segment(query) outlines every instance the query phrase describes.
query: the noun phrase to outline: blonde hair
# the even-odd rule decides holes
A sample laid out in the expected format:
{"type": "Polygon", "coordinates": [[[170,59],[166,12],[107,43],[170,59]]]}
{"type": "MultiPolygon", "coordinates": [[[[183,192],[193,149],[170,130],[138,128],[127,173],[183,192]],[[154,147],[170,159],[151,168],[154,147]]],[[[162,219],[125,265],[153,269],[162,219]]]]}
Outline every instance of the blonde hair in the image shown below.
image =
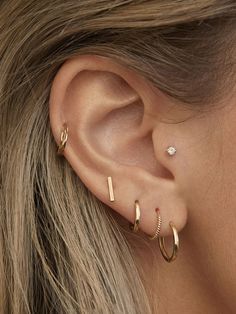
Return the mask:
{"type": "Polygon", "coordinates": [[[65,60],[75,55],[89,53],[112,57],[121,63],[137,71],[168,95],[182,103],[203,105],[219,101],[233,85],[235,33],[236,1],[218,0],[164,0],[145,1],[107,0],[63,0],[40,1],[9,0],[1,1],[0,12],[0,152],[0,298],[0,313],[22,314],[27,313],[130,313],[153,313],[152,305],[132,253],[132,247],[127,236],[111,214],[111,210],[94,197],[85,187],[66,160],[56,155],[56,146],[51,132],[48,111],[48,100],[52,81],[59,68],[65,60]]]}

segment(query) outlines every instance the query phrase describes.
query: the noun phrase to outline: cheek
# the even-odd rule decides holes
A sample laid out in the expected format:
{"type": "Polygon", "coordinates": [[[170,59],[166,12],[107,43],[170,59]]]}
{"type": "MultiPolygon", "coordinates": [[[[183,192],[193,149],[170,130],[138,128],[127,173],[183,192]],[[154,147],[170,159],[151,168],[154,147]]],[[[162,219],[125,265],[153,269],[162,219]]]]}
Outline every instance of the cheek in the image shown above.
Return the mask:
{"type": "Polygon", "coordinates": [[[186,159],[181,161],[184,170],[181,176],[181,184],[190,209],[190,214],[198,216],[201,216],[202,224],[206,223],[208,230],[214,230],[216,234],[226,232],[232,237],[232,230],[236,230],[236,135],[236,125],[235,121],[231,121],[231,115],[229,116],[225,113],[217,114],[209,116],[206,120],[202,120],[198,128],[194,124],[189,135],[189,140],[186,135],[186,143],[181,145],[188,145],[183,147],[186,152],[186,159]],[[197,208],[197,210],[191,211],[191,208],[197,208]]]}
{"type": "Polygon", "coordinates": [[[236,135],[236,123],[229,118],[226,113],[221,115],[212,115],[204,120],[194,122],[189,132],[186,129],[185,141],[181,142],[182,149],[186,158],[181,160],[179,167],[179,178],[181,187],[187,201],[188,209],[188,227],[189,237],[188,241],[190,246],[197,254],[198,267],[201,267],[201,273],[208,277],[212,284],[212,288],[220,291],[224,290],[225,297],[232,301],[233,295],[236,290],[236,243],[235,239],[236,221],[236,135]]]}

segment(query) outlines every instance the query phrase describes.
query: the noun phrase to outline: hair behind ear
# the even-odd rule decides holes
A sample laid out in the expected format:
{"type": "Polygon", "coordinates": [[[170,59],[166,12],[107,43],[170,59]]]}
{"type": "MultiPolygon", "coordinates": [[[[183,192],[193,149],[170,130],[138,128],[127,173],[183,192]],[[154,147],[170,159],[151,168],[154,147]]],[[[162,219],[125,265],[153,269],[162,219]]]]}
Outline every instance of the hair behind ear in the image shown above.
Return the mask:
{"type": "Polygon", "coordinates": [[[222,0],[218,1],[207,0],[203,1],[186,0],[182,2],[171,0],[159,2],[94,0],[69,1],[32,1],[9,0],[1,1],[0,20],[0,129],[0,206],[1,210],[0,225],[0,310],[2,314],[43,313],[53,312],[58,313],[152,313],[140,278],[123,234],[118,231],[118,227],[108,216],[108,211],[104,210],[102,203],[92,197],[66,162],[56,157],[56,146],[50,129],[48,103],[50,88],[53,78],[64,61],[78,54],[92,53],[115,58],[126,66],[136,70],[167,94],[186,103],[206,103],[209,99],[222,97],[223,83],[229,91],[233,84],[232,76],[236,67],[227,67],[235,54],[231,46],[235,39],[235,1],[222,0]],[[222,46],[225,58],[222,63],[222,46]]]}

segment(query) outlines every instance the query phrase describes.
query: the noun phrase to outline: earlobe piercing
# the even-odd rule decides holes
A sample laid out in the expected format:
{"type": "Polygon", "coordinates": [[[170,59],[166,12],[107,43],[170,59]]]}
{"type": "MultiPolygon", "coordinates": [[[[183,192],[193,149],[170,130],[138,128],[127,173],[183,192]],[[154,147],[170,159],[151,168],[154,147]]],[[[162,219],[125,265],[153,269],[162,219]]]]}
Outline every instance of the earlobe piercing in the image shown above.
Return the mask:
{"type": "Polygon", "coordinates": [[[63,125],[64,128],[62,132],[61,131],[60,143],[58,147],[57,153],[60,155],[62,154],[66,146],[66,145],[68,138],[68,127],[65,122],[63,125]]]}
{"type": "MultiPolygon", "coordinates": [[[[167,262],[171,262],[176,259],[179,248],[179,239],[177,230],[174,225],[174,224],[171,220],[168,225],[171,227],[173,234],[173,247],[171,256],[169,256],[166,250],[165,245],[164,237],[159,237],[162,221],[160,214],[160,210],[157,208],[155,209],[157,216],[157,225],[156,230],[153,236],[148,236],[150,240],[152,240],[158,237],[159,247],[162,255],[167,262]]],[[[65,149],[68,138],[68,127],[65,122],[63,125],[64,129],[61,133],[60,142],[57,151],[58,154],[61,155],[65,149]]],[[[129,226],[133,232],[137,232],[139,228],[141,212],[138,200],[135,200],[135,215],[134,224],[130,223],[129,226]]],[[[112,202],[115,200],[112,179],[112,177],[108,177],[107,179],[109,194],[110,201],[112,202]]],[[[170,145],[166,150],[169,155],[172,156],[176,153],[176,148],[170,145]]]]}
{"type": "Polygon", "coordinates": [[[175,147],[171,146],[169,146],[166,150],[167,153],[171,156],[175,155],[177,150],[176,149],[175,147]]]}
{"type": "Polygon", "coordinates": [[[160,237],[158,238],[159,242],[159,245],[161,253],[164,258],[167,262],[171,262],[175,260],[176,259],[179,248],[179,239],[177,230],[174,225],[172,221],[170,221],[169,224],[170,228],[171,227],[173,234],[173,248],[171,256],[169,256],[166,250],[165,246],[164,237],[160,237]]]}
{"type": "Polygon", "coordinates": [[[158,237],[160,232],[162,221],[160,214],[160,212],[159,208],[156,208],[155,211],[157,215],[157,221],[156,230],[153,236],[148,236],[150,240],[153,240],[158,237]]]}
{"type": "Polygon", "coordinates": [[[137,232],[139,228],[140,220],[141,213],[140,209],[139,202],[138,200],[135,200],[135,215],[134,224],[130,223],[129,225],[130,229],[134,232],[137,232]]]}
{"type": "MultiPolygon", "coordinates": [[[[157,221],[156,230],[153,236],[149,236],[147,237],[151,240],[158,238],[159,246],[161,253],[165,260],[166,261],[170,263],[176,259],[179,248],[179,241],[178,232],[173,222],[171,221],[169,222],[169,226],[171,227],[173,234],[173,246],[172,253],[173,254],[169,255],[168,254],[165,247],[165,239],[164,237],[160,237],[160,233],[162,221],[159,208],[155,209],[157,216],[157,221]]],[[[133,232],[137,232],[139,228],[140,222],[140,208],[139,203],[136,199],[135,204],[135,216],[134,225],[131,223],[129,224],[130,228],[133,232]]]]}
{"type": "Polygon", "coordinates": [[[113,202],[115,201],[114,192],[113,188],[112,177],[109,176],[107,179],[108,186],[109,196],[110,201],[113,202]]]}

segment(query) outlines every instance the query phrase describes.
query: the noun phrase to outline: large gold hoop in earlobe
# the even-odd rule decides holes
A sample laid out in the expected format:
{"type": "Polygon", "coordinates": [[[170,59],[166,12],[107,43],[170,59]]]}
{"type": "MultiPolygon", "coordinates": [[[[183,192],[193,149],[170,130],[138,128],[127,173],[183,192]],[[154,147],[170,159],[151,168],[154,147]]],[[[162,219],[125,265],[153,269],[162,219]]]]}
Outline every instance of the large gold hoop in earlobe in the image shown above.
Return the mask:
{"type": "Polygon", "coordinates": [[[161,253],[164,258],[167,262],[171,262],[175,260],[176,259],[179,248],[179,240],[178,233],[176,227],[175,227],[173,222],[170,222],[169,224],[172,230],[173,234],[173,248],[171,256],[169,256],[166,250],[165,246],[165,242],[164,237],[160,237],[158,238],[159,242],[159,245],[161,253]]]}

